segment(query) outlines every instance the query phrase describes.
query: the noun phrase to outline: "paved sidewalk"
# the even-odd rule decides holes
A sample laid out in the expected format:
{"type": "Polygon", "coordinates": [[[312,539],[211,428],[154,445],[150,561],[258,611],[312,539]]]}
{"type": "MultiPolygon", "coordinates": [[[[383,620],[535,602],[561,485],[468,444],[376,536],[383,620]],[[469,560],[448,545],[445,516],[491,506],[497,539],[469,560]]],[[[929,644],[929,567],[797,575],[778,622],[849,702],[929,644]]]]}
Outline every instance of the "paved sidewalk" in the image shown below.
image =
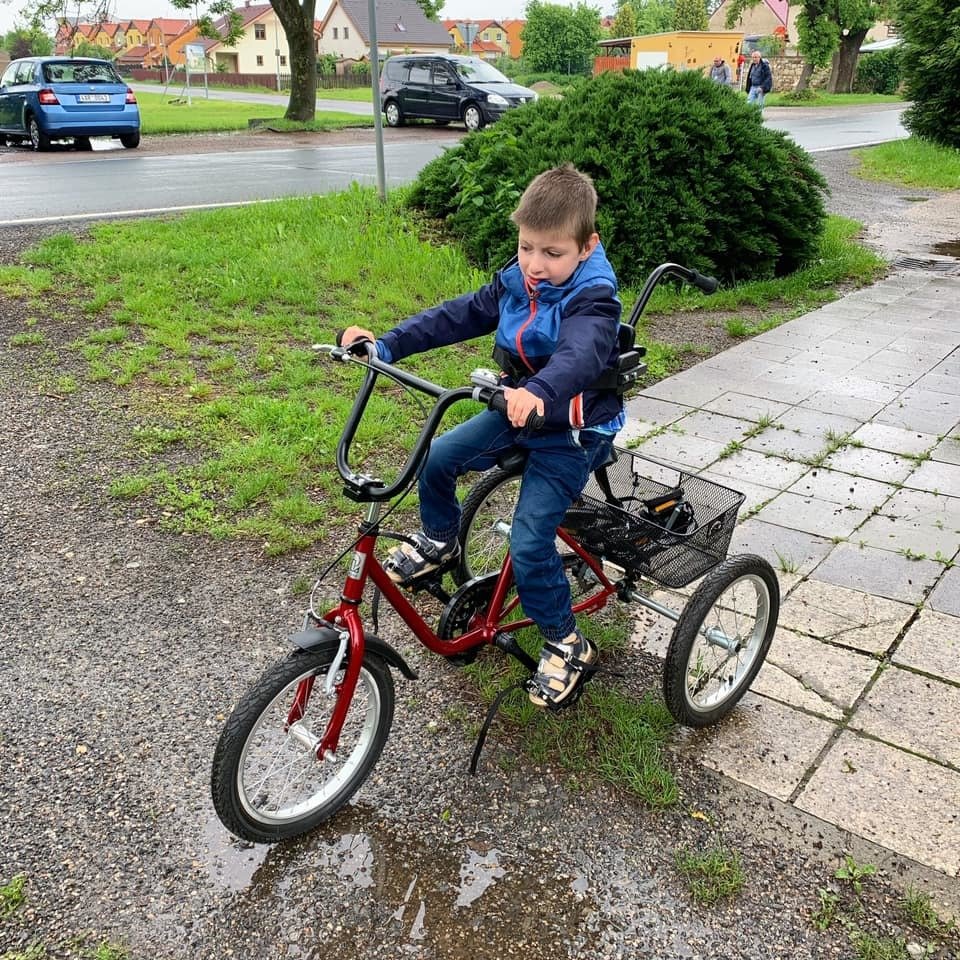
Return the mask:
{"type": "MultiPolygon", "coordinates": [[[[639,452],[697,470],[747,494],[730,553],[761,553],[778,571],[783,596],[779,625],[766,663],[747,697],[726,723],[690,736],[684,746],[721,773],[952,878],[960,877],[960,565],[960,454],[960,276],[909,269],[739,345],[649,389],[629,402],[629,438],[646,437],[639,452]]],[[[647,632],[641,623],[636,643],[662,655],[670,629],[647,632]]]]}

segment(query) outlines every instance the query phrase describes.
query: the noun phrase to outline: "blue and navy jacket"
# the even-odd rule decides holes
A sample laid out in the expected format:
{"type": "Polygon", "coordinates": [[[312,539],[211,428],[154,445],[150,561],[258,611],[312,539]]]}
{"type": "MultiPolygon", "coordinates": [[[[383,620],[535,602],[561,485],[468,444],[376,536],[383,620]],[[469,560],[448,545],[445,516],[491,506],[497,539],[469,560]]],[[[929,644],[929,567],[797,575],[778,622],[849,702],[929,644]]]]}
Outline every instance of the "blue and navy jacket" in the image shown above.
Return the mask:
{"type": "Polygon", "coordinates": [[[495,356],[503,367],[502,382],[507,386],[524,387],[544,401],[547,429],[587,428],[607,424],[621,413],[623,403],[613,390],[590,389],[604,371],[615,368],[619,354],[617,340],[621,311],[615,275],[600,243],[563,285],[527,283],[516,261],[499,271],[492,281],[475,292],[450,300],[403,321],[377,341],[380,356],[391,363],[432,348],[472,339],[496,331],[495,356]]]}

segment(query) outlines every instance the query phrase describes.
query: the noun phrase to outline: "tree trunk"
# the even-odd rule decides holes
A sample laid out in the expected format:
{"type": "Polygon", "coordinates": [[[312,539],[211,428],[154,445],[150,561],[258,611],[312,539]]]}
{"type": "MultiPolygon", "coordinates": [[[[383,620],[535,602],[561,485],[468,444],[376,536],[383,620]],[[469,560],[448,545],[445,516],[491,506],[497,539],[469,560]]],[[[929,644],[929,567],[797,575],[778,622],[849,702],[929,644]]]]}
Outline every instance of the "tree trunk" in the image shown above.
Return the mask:
{"type": "Polygon", "coordinates": [[[290,53],[291,93],[284,119],[309,123],[315,118],[317,77],[315,44],[313,30],[316,0],[303,0],[302,6],[294,0],[271,0],[271,4],[285,32],[290,53]]]}
{"type": "Polygon", "coordinates": [[[801,72],[800,76],[795,87],[795,91],[802,91],[807,89],[814,70],[814,66],[809,60],[805,60],[801,72]]]}
{"type": "Polygon", "coordinates": [[[860,47],[867,33],[867,29],[863,29],[841,36],[839,50],[834,54],[830,82],[827,90],[832,93],[851,93],[856,71],[860,47]]]}

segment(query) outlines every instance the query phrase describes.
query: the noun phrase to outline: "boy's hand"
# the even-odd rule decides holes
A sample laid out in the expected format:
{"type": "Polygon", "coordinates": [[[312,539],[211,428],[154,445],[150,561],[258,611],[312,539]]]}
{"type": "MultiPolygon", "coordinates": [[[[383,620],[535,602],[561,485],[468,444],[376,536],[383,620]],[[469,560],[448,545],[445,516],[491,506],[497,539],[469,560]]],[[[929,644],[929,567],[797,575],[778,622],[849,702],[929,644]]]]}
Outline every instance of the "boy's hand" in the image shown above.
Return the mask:
{"type": "Polygon", "coordinates": [[[354,325],[345,329],[341,335],[340,342],[343,346],[347,346],[359,340],[368,340],[372,342],[376,341],[376,336],[369,330],[354,325]]]}
{"type": "Polygon", "coordinates": [[[544,415],[544,401],[524,388],[504,388],[504,394],[507,404],[507,416],[512,426],[519,428],[525,426],[529,414],[534,411],[540,415],[544,415]]]}

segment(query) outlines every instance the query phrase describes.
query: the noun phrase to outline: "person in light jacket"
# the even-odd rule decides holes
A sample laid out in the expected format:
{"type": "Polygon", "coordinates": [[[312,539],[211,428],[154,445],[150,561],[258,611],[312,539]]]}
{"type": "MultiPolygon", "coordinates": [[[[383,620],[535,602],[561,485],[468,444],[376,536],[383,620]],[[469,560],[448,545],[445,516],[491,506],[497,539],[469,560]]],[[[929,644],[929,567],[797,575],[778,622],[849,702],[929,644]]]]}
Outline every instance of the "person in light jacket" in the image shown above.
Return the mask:
{"type": "Polygon", "coordinates": [[[732,74],[730,66],[724,61],[722,57],[718,56],[714,58],[713,63],[708,75],[711,80],[719,84],[730,87],[732,83],[732,74]]]}

